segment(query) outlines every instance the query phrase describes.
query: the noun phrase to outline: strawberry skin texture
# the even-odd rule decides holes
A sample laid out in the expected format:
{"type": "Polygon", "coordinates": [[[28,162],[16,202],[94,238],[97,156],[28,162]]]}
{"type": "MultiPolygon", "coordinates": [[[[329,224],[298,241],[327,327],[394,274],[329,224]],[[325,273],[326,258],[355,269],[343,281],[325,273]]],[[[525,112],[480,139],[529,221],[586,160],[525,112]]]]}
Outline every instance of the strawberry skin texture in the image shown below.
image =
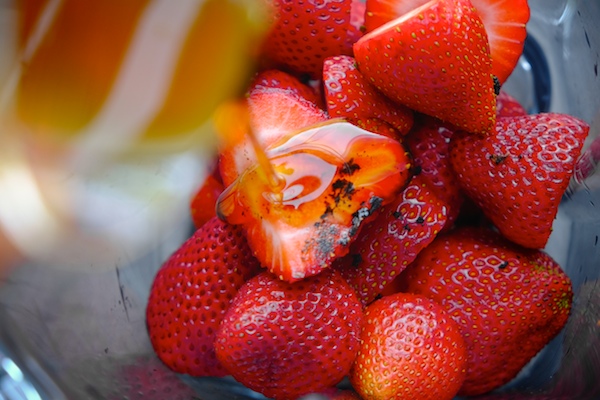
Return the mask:
{"type": "Polygon", "coordinates": [[[505,237],[525,247],[542,248],[546,245],[561,198],[567,188],[584,141],[589,131],[587,123],[571,116],[553,113],[500,118],[497,123],[495,135],[486,138],[474,136],[464,132],[456,132],[452,137],[450,145],[450,160],[459,182],[467,194],[496,226],[505,237]]]}
{"type": "Polygon", "coordinates": [[[339,274],[331,269],[316,276],[294,283],[288,283],[280,280],[272,274],[265,272],[250,280],[240,289],[223,320],[216,337],[215,344],[217,357],[233,376],[237,380],[249,388],[275,399],[296,399],[302,395],[327,389],[337,384],[349,371],[358,351],[363,312],[356,295],[339,274]]]}
{"type": "Polygon", "coordinates": [[[393,202],[383,207],[374,220],[366,226],[357,240],[353,242],[348,255],[335,261],[333,265],[356,291],[363,305],[371,303],[416,257],[420,251],[433,241],[446,222],[446,206],[432,193],[422,176],[415,176],[407,187],[393,202]]]}
{"type": "Polygon", "coordinates": [[[422,296],[406,293],[399,293],[378,299],[365,309],[364,322],[361,338],[361,346],[350,374],[350,381],[357,392],[365,399],[379,400],[408,399],[433,400],[450,400],[455,396],[465,379],[466,363],[466,348],[457,325],[440,305],[422,296]]]}
{"type": "Polygon", "coordinates": [[[527,115],[528,113],[518,100],[504,91],[502,89],[497,97],[497,118],[518,116],[527,115]]]}
{"type": "Polygon", "coordinates": [[[273,23],[270,31],[264,41],[262,54],[273,63],[298,74],[306,74],[315,79],[321,79],[324,59],[330,56],[352,54],[352,45],[362,34],[360,28],[362,7],[354,0],[271,0],[273,15],[273,23]]]}
{"type": "Polygon", "coordinates": [[[460,187],[450,164],[449,149],[450,139],[455,131],[453,127],[434,118],[420,114],[411,132],[405,137],[404,142],[412,155],[415,168],[420,170],[420,174],[425,180],[438,198],[448,206],[446,229],[451,228],[458,216],[465,198],[465,194],[460,187]]]}
{"type": "Polygon", "coordinates": [[[505,82],[516,66],[523,51],[524,44],[527,34],[526,25],[530,17],[530,11],[527,0],[470,0],[480,16],[487,32],[492,60],[492,72],[498,79],[501,85],[505,82]]]}
{"type": "Polygon", "coordinates": [[[416,111],[433,116],[473,133],[488,134],[493,130],[496,117],[496,103],[488,41],[482,21],[468,0],[434,0],[415,10],[378,28],[362,37],[354,45],[354,55],[360,72],[376,87],[391,99],[416,111]]]}
{"type": "Polygon", "coordinates": [[[405,135],[413,125],[413,112],[405,106],[395,104],[384,96],[363,77],[356,67],[356,60],[350,56],[335,56],[325,59],[323,69],[323,82],[328,113],[331,118],[339,117],[354,120],[374,118],[380,119],[394,127],[400,135],[405,135]]]}
{"type": "Polygon", "coordinates": [[[216,359],[213,343],[218,327],[231,301],[244,282],[259,273],[262,269],[249,248],[241,229],[224,223],[215,217],[206,223],[174,253],[165,262],[155,277],[151,289],[146,312],[146,321],[151,342],[156,354],[173,371],[194,376],[224,376],[228,374],[216,359]]]}
{"type": "Polygon", "coordinates": [[[573,294],[571,283],[558,264],[542,251],[522,248],[508,241],[496,232],[483,228],[462,228],[440,236],[422,252],[402,276],[408,292],[423,295],[441,304],[459,326],[468,350],[467,377],[459,393],[468,397],[485,393],[510,381],[530,359],[538,353],[564,327],[570,312],[573,294]]]}

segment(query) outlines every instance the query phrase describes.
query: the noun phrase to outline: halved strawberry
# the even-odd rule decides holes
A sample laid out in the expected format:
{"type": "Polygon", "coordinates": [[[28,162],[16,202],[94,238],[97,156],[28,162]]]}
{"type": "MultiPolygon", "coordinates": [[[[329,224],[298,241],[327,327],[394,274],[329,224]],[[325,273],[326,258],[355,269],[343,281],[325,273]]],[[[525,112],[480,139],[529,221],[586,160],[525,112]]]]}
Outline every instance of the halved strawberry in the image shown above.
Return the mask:
{"type": "MultiPolygon", "coordinates": [[[[503,84],[514,69],[523,50],[524,42],[527,34],[526,25],[530,17],[530,11],[527,0],[470,0],[482,19],[488,37],[493,65],[492,72],[498,79],[503,84]]],[[[422,6],[430,0],[366,0],[365,26],[367,33],[394,19],[400,17],[416,8],[422,6]]]]}
{"type": "Polygon", "coordinates": [[[450,144],[450,161],[459,183],[468,195],[482,210],[506,238],[525,247],[534,248],[543,248],[549,238],[560,201],[568,186],[584,141],[590,129],[589,124],[572,116],[556,113],[541,114],[499,118],[495,135],[483,138],[460,131],[452,136],[450,144]]]}
{"type": "Polygon", "coordinates": [[[505,82],[512,72],[517,64],[519,58],[523,52],[524,42],[527,36],[526,25],[530,17],[530,10],[528,4],[528,0],[470,0],[481,17],[487,33],[490,46],[492,61],[492,72],[498,79],[501,84],[505,82]]]}
{"type": "Polygon", "coordinates": [[[496,100],[488,40],[481,19],[468,0],[433,0],[368,33],[354,44],[354,55],[360,72],[376,87],[394,101],[425,114],[433,116],[473,133],[489,134],[493,129],[496,117],[496,100]]]}
{"type": "Polygon", "coordinates": [[[327,108],[330,117],[338,117],[347,118],[351,121],[356,120],[363,120],[369,118],[378,118],[394,127],[401,136],[408,133],[413,124],[413,111],[402,105],[395,104],[373,87],[357,68],[355,59],[350,56],[335,56],[325,59],[323,69],[323,83],[327,108]]]}
{"type": "Polygon", "coordinates": [[[356,291],[363,305],[371,303],[383,290],[391,282],[416,258],[420,251],[433,241],[446,222],[446,207],[429,189],[422,176],[415,176],[405,190],[391,203],[383,207],[374,220],[366,226],[357,240],[351,245],[349,254],[335,261],[333,265],[356,291]]]}
{"type": "Polygon", "coordinates": [[[419,115],[412,130],[405,138],[404,142],[413,156],[415,168],[419,170],[422,177],[426,180],[436,196],[444,202],[448,208],[447,213],[446,229],[451,228],[458,216],[465,198],[465,195],[461,189],[449,160],[449,146],[450,140],[455,128],[438,120],[424,115],[419,115]]]}
{"type": "MultiPolygon", "coordinates": [[[[231,115],[231,119],[246,118],[260,146],[265,147],[270,145],[288,135],[305,127],[328,119],[327,113],[316,105],[315,101],[317,97],[313,90],[293,76],[280,71],[265,71],[258,74],[254,79],[248,91],[246,99],[248,110],[248,116],[231,115]]],[[[228,186],[247,168],[257,162],[256,155],[252,145],[250,137],[244,132],[239,142],[220,151],[219,168],[224,185],[228,186]]]]}
{"type": "Polygon", "coordinates": [[[346,122],[333,121],[312,127],[266,149],[266,153],[278,182],[269,181],[263,168],[251,166],[221,195],[217,208],[220,215],[231,223],[243,225],[250,245],[260,262],[282,280],[295,281],[318,273],[331,264],[332,260],[345,254],[365,221],[369,219],[373,212],[391,201],[407,182],[410,175],[410,158],[403,145],[396,140],[366,131],[346,122]]]}

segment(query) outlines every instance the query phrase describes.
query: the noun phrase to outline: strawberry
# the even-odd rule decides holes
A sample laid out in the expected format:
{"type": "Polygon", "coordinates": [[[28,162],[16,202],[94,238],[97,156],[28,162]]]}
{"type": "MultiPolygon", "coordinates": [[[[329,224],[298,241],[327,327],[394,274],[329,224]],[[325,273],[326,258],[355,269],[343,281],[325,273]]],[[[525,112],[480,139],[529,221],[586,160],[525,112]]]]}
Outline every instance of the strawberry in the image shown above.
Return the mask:
{"type": "Polygon", "coordinates": [[[524,44],[527,34],[526,25],[530,17],[530,10],[528,4],[528,0],[471,0],[482,20],[485,27],[489,42],[492,61],[492,72],[497,78],[500,84],[503,84],[510,75],[516,66],[523,51],[524,44]]]}
{"type": "Polygon", "coordinates": [[[249,93],[251,95],[255,92],[268,92],[272,89],[277,90],[288,91],[315,104],[319,104],[321,102],[320,97],[317,93],[314,88],[304,83],[298,78],[283,71],[275,69],[262,71],[256,75],[250,86],[249,93]]]}
{"type": "Polygon", "coordinates": [[[466,349],[457,325],[440,305],[422,296],[402,293],[380,298],[365,309],[364,323],[361,335],[361,343],[356,360],[350,373],[350,381],[357,392],[365,399],[383,400],[394,399],[450,400],[455,396],[465,379],[466,349]]]}
{"type": "Polygon", "coordinates": [[[567,188],[589,127],[585,122],[567,115],[552,113],[500,118],[496,127],[496,134],[484,138],[471,135],[465,132],[456,132],[452,137],[450,145],[450,160],[460,184],[468,195],[507,238],[523,246],[533,248],[543,248],[548,240],[561,198],[567,188]]]}
{"type": "Polygon", "coordinates": [[[453,127],[438,120],[424,115],[420,115],[412,131],[406,136],[404,141],[413,157],[415,166],[438,198],[442,200],[448,207],[446,229],[450,228],[457,218],[464,200],[465,196],[458,183],[449,161],[449,147],[450,139],[454,131],[453,127]]]}
{"type": "Polygon", "coordinates": [[[272,6],[272,26],[264,41],[262,55],[281,68],[288,69],[298,74],[306,74],[314,78],[321,78],[324,59],[330,56],[352,54],[352,45],[362,34],[359,27],[362,25],[364,8],[358,0],[296,1],[288,0],[271,0],[272,6]]]}
{"type": "Polygon", "coordinates": [[[173,371],[194,376],[224,376],[228,373],[218,362],[215,356],[213,342],[218,327],[230,303],[237,291],[247,279],[257,274],[261,269],[257,261],[253,258],[240,228],[226,224],[215,217],[205,224],[173,254],[166,261],[155,276],[151,289],[146,312],[147,327],[152,345],[159,358],[173,371]]]}
{"type": "MultiPolygon", "coordinates": [[[[527,0],[469,0],[481,18],[488,37],[492,62],[492,74],[498,78],[500,84],[504,83],[514,69],[523,50],[526,34],[526,25],[530,16],[530,11],[527,0]]],[[[365,25],[366,31],[369,32],[384,24],[408,13],[416,8],[425,4],[430,0],[366,0],[365,25]]]]}
{"type": "Polygon", "coordinates": [[[402,137],[398,131],[393,127],[379,118],[359,118],[357,119],[348,119],[348,123],[349,122],[361,128],[370,132],[376,133],[401,141],[402,137]]]}
{"type": "Polygon", "coordinates": [[[402,274],[408,292],[420,294],[440,303],[458,324],[468,350],[467,377],[459,393],[466,396],[472,396],[488,392],[510,381],[532,357],[536,355],[563,327],[569,316],[573,295],[570,281],[556,262],[540,250],[522,248],[508,241],[494,231],[482,228],[462,228],[437,237],[402,274]]]}
{"type": "Polygon", "coordinates": [[[372,219],[372,214],[382,206],[390,202],[403,189],[410,177],[410,158],[403,145],[396,140],[363,130],[349,123],[331,121],[303,131],[267,149],[266,154],[277,182],[265,180],[265,170],[258,165],[248,169],[221,195],[217,206],[219,215],[231,223],[243,225],[250,246],[262,264],[281,279],[292,282],[318,273],[329,266],[334,259],[347,254],[350,244],[356,237],[365,221],[372,219]]]}
{"type": "Polygon", "coordinates": [[[383,207],[375,219],[365,227],[362,235],[352,244],[348,255],[334,262],[334,266],[356,291],[363,305],[371,303],[395,277],[401,273],[416,257],[420,251],[433,241],[446,222],[446,208],[427,186],[422,176],[415,176],[405,190],[391,203],[383,207]]]}
{"type": "Polygon", "coordinates": [[[433,116],[474,133],[489,134],[493,129],[496,117],[495,110],[496,105],[492,64],[486,32],[480,17],[468,0],[434,0],[368,33],[354,44],[354,54],[360,72],[376,87],[394,101],[420,112],[433,116]]]}
{"type": "Polygon", "coordinates": [[[363,313],[356,295],[339,274],[331,270],[295,283],[283,282],[267,271],[250,280],[241,288],[226,314],[216,335],[215,344],[216,353],[219,360],[235,379],[249,388],[275,399],[295,399],[305,394],[318,392],[337,384],[349,372],[359,346],[359,339],[363,313]]]}
{"type": "Polygon", "coordinates": [[[199,228],[212,218],[216,216],[216,210],[215,210],[217,199],[224,189],[223,182],[218,178],[218,174],[209,174],[202,185],[194,195],[190,203],[190,212],[195,227],[199,228]]]}
{"type": "Polygon", "coordinates": [[[520,104],[518,100],[504,91],[502,89],[497,97],[497,106],[496,106],[498,118],[505,117],[519,116],[528,114],[524,107],[520,104]]]}
{"type": "Polygon", "coordinates": [[[394,104],[367,81],[357,69],[355,59],[350,56],[335,56],[325,59],[323,69],[323,82],[328,114],[332,117],[340,117],[347,118],[351,121],[372,118],[377,118],[384,121],[394,127],[400,135],[407,134],[413,123],[413,114],[411,110],[401,105],[394,104]]]}
{"type": "MultiPolygon", "coordinates": [[[[312,89],[302,83],[296,78],[288,74],[269,70],[258,74],[251,83],[247,93],[246,101],[248,108],[248,122],[260,145],[266,147],[294,132],[313,124],[325,121],[328,117],[324,110],[320,109],[315,102],[316,96],[312,89]]],[[[219,168],[225,186],[229,186],[244,170],[258,161],[249,136],[244,135],[239,142],[222,150],[219,159],[219,168]]],[[[232,115],[231,119],[238,119],[243,117],[232,115]]]]}

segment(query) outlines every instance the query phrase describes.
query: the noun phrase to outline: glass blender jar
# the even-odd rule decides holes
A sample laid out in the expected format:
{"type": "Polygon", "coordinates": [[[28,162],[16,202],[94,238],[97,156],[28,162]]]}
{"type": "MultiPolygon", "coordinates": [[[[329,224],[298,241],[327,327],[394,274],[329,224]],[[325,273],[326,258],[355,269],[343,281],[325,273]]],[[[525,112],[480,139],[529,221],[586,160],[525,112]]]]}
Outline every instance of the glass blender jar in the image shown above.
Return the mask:
{"type": "MultiPolygon", "coordinates": [[[[156,149],[151,150],[151,159],[129,151],[115,151],[111,144],[100,143],[104,159],[94,160],[98,142],[84,142],[61,174],[47,177],[53,184],[71,182],[65,170],[77,178],[69,193],[80,193],[73,203],[81,213],[68,224],[77,228],[72,231],[61,230],[63,241],[48,241],[44,237],[47,231],[35,231],[35,219],[29,218],[30,232],[39,233],[34,240],[23,236],[17,243],[19,248],[44,247],[30,251],[28,258],[0,282],[0,399],[200,399],[207,400],[264,398],[229,379],[194,379],[172,373],[154,356],[145,328],[145,307],[152,278],[162,263],[190,234],[191,224],[186,214],[188,197],[207,171],[207,166],[198,160],[210,158],[200,150],[184,151],[179,148],[156,156],[156,149]],[[96,235],[84,235],[100,230],[109,241],[98,242],[96,235]],[[108,158],[115,169],[98,168],[108,158]]],[[[546,251],[558,261],[573,281],[575,296],[572,314],[566,327],[513,381],[497,392],[483,397],[491,399],[600,399],[600,235],[600,179],[586,170],[573,183],[562,203],[546,251]]],[[[591,125],[585,158],[594,167],[599,154],[594,150],[600,126],[600,80],[597,73],[600,60],[600,28],[595,22],[600,16],[600,2],[593,0],[529,0],[532,14],[524,54],[504,89],[519,100],[531,113],[549,111],[568,113],[583,119],[591,125]]],[[[16,11],[14,3],[0,0],[3,16],[16,11]]],[[[3,85],[10,84],[9,73],[1,74],[3,85]]],[[[41,188],[50,197],[55,186],[41,188]]],[[[156,0],[146,3],[159,7],[161,2],[156,0]]],[[[202,2],[184,1],[189,7],[202,2]]],[[[36,156],[41,149],[30,150],[36,156]]]]}

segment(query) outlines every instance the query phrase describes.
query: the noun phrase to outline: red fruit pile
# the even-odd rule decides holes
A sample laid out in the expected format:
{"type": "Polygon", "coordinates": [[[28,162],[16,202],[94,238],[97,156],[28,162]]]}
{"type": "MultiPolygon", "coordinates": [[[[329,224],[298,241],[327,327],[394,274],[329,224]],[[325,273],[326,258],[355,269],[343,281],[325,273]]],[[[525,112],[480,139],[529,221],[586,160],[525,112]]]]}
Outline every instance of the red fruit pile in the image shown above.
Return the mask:
{"type": "Polygon", "coordinates": [[[217,125],[227,139],[219,153],[217,169],[190,203],[197,231],[157,272],[147,307],[148,331],[157,356],[174,371],[195,376],[231,376],[247,387],[275,399],[293,399],[318,392],[329,398],[398,399],[447,399],[484,394],[510,381],[564,326],[571,310],[573,288],[560,266],[544,252],[562,194],[566,191],[589,128],[585,121],[557,113],[529,115],[518,102],[499,88],[515,67],[523,48],[529,9],[525,0],[274,0],[269,2],[273,23],[260,54],[259,68],[245,95],[217,125]],[[347,376],[354,390],[335,387],[347,376]]]}

